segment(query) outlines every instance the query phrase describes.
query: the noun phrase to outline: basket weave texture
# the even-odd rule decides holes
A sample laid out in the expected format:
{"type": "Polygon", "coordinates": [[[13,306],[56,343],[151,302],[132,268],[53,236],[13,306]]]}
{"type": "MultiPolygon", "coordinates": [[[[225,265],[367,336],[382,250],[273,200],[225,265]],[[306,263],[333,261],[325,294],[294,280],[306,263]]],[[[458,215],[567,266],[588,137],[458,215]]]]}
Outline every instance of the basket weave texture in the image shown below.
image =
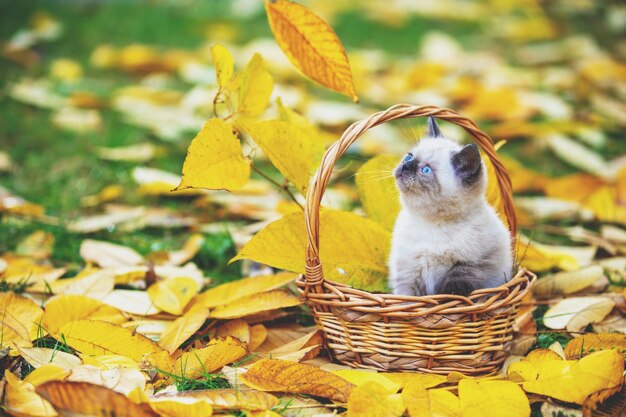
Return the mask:
{"type": "Polygon", "coordinates": [[[443,374],[456,371],[469,375],[482,375],[496,372],[505,360],[511,346],[518,307],[536,279],[535,275],[522,268],[510,281],[500,287],[477,290],[466,297],[457,295],[407,296],[388,294],[375,294],[325,279],[319,254],[320,208],[322,196],[330,180],[334,165],[351,144],[365,131],[383,123],[399,119],[432,116],[461,126],[468,132],[493,164],[512,236],[516,235],[516,223],[510,178],[498,158],[491,139],[477,127],[475,123],[451,110],[430,105],[422,106],[399,104],[351,125],[325,153],[307,194],[305,214],[307,236],[306,273],[297,279],[298,290],[312,310],[317,325],[323,331],[326,348],[335,361],[355,367],[389,371],[416,371],[443,374]]]}

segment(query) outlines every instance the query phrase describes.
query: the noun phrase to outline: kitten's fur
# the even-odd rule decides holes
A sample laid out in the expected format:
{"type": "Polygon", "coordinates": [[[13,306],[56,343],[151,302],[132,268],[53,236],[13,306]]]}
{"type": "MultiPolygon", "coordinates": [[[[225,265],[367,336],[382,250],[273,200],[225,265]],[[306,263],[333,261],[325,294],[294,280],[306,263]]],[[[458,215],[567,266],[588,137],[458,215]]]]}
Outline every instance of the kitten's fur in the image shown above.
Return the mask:
{"type": "Polygon", "coordinates": [[[400,191],[402,209],[395,223],[389,262],[390,284],[395,294],[410,295],[453,294],[466,295],[476,289],[502,285],[510,278],[512,270],[511,240],[509,232],[485,198],[486,174],[478,149],[475,144],[462,146],[443,137],[433,117],[428,120],[428,134],[409,153],[413,159],[407,156],[393,171],[400,191]],[[427,164],[432,171],[421,171],[427,164]]]}

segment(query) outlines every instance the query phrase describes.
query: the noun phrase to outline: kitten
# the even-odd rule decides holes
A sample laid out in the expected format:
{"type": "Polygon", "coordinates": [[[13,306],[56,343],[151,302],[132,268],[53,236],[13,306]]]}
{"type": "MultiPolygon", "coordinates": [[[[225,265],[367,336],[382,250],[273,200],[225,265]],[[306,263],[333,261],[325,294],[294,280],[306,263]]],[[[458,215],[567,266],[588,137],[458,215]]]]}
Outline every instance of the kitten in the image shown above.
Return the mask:
{"type": "Polygon", "coordinates": [[[434,119],[430,117],[428,121],[428,134],[409,152],[395,169],[394,174],[400,193],[402,207],[395,224],[389,261],[390,283],[395,294],[411,295],[453,294],[466,295],[477,289],[502,285],[511,277],[512,269],[511,238],[507,229],[485,198],[486,174],[477,146],[473,144],[462,146],[443,137],[434,119]]]}

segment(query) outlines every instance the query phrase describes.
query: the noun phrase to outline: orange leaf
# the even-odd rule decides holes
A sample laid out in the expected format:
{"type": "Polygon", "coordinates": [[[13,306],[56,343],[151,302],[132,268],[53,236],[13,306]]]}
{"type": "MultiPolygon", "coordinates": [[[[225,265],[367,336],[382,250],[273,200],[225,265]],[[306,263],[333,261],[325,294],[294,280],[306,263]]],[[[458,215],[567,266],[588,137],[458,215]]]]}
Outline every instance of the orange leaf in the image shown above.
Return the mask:
{"type": "Polygon", "coordinates": [[[278,43],[294,66],[301,70],[304,74],[323,85],[333,90],[351,97],[356,103],[358,100],[353,83],[351,71],[347,55],[339,39],[331,27],[323,20],[307,8],[299,4],[284,0],[271,1],[266,0],[265,5],[271,29],[278,43]]]}

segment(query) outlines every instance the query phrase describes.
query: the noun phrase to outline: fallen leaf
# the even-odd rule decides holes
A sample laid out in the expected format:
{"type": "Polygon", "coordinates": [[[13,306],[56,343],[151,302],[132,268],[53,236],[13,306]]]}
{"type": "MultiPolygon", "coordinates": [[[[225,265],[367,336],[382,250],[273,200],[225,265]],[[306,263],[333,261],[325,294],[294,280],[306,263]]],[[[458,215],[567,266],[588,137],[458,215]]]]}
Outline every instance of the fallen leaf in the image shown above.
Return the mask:
{"type": "Polygon", "coordinates": [[[196,295],[200,288],[194,279],[185,277],[178,277],[158,282],[150,286],[147,290],[149,296],[155,307],[163,311],[176,315],[181,315],[185,307],[194,296],[196,295]]]}
{"type": "Polygon", "coordinates": [[[37,304],[28,298],[18,295],[12,292],[0,292],[0,333],[2,336],[0,339],[0,346],[13,348],[14,345],[22,347],[28,347],[32,346],[31,341],[42,335],[43,337],[43,332],[40,326],[43,312],[37,304]]]}
{"type": "Polygon", "coordinates": [[[16,415],[20,415],[40,417],[52,417],[58,415],[50,403],[36,393],[33,384],[21,380],[6,369],[3,374],[6,381],[4,396],[4,405],[8,411],[12,412],[16,415]]]}
{"type": "Polygon", "coordinates": [[[346,403],[354,385],[331,373],[312,366],[288,361],[269,359],[264,359],[252,365],[246,373],[240,376],[245,385],[257,390],[307,394],[346,403]]]}
{"type": "Polygon", "coordinates": [[[243,156],[241,146],[238,139],[230,126],[220,119],[211,118],[204,125],[202,129],[191,142],[182,169],[182,178],[176,190],[183,190],[189,188],[203,188],[215,190],[236,190],[242,188],[250,178],[250,165],[243,156]]]}
{"type": "Polygon", "coordinates": [[[212,308],[220,305],[227,304],[248,296],[276,289],[281,287],[291,282],[297,277],[294,273],[282,273],[245,278],[217,286],[197,295],[193,302],[208,308],[212,308]]]}
{"type": "Polygon", "coordinates": [[[199,305],[191,308],[182,316],[173,321],[167,326],[158,342],[161,347],[172,353],[184,342],[196,332],[200,329],[209,316],[209,309],[199,305]]]}
{"type": "Polygon", "coordinates": [[[533,292],[536,296],[547,297],[557,295],[567,295],[584,289],[595,283],[603,274],[603,270],[601,266],[597,265],[592,265],[576,271],[568,272],[562,272],[546,276],[538,280],[533,288],[533,292]]]}
{"type": "Polygon", "coordinates": [[[154,342],[142,335],[138,334],[133,334],[132,330],[120,327],[110,323],[100,321],[88,320],[77,320],[65,324],[60,328],[57,337],[62,341],[73,348],[84,354],[95,355],[100,355],[115,354],[127,357],[137,362],[141,362],[145,355],[161,351],[161,348],[154,342]]]}
{"type": "Polygon", "coordinates": [[[257,350],[265,341],[267,337],[268,333],[266,327],[262,324],[256,324],[250,327],[249,332],[250,330],[250,335],[249,350],[252,352],[257,350]]]}
{"type": "Polygon", "coordinates": [[[66,415],[81,415],[131,417],[159,417],[149,407],[132,403],[122,394],[101,386],[83,382],[69,382],[51,381],[37,387],[36,392],[52,404],[54,408],[66,415]]]}
{"type": "Polygon", "coordinates": [[[554,133],[543,138],[554,153],[565,162],[577,168],[590,173],[600,178],[605,178],[610,179],[608,164],[600,155],[592,151],[581,144],[561,134],[554,133]]]}
{"type": "Polygon", "coordinates": [[[29,257],[36,259],[48,259],[52,253],[54,242],[54,236],[50,233],[39,230],[29,235],[20,241],[16,247],[15,252],[17,255],[29,257]]]}
{"type": "Polygon", "coordinates": [[[146,316],[157,314],[160,310],[154,306],[149,296],[146,291],[126,290],[116,289],[103,298],[102,302],[125,312],[132,314],[146,316]]]}
{"type": "Polygon", "coordinates": [[[434,387],[442,384],[447,381],[446,377],[442,375],[419,373],[403,373],[397,372],[395,373],[382,373],[382,375],[403,387],[407,386],[409,384],[418,384],[428,388],[434,387]]]}
{"type": "Polygon", "coordinates": [[[52,282],[49,286],[53,294],[82,295],[91,298],[100,300],[104,298],[113,291],[115,283],[115,275],[109,270],[86,269],[74,277],[52,282]]]}
{"type": "Polygon", "coordinates": [[[435,389],[427,390],[426,387],[418,382],[410,382],[404,388],[402,392],[402,397],[406,406],[409,417],[428,417],[432,416],[453,417],[459,416],[459,399],[452,393],[444,389],[435,389]]]}
{"type": "Polygon", "coordinates": [[[395,394],[400,390],[401,386],[400,384],[388,378],[383,374],[374,371],[360,370],[337,370],[331,372],[358,387],[368,383],[373,382],[379,385],[389,394],[395,394]]]}
{"type": "Polygon", "coordinates": [[[299,4],[283,0],[276,1],[264,1],[271,29],[278,43],[291,62],[307,76],[327,87],[350,97],[356,102],[358,98],[355,93],[350,67],[346,53],[339,39],[330,26],[306,7],[299,4]]]}
{"type": "Polygon", "coordinates": [[[66,369],[72,369],[82,364],[81,359],[71,354],[58,350],[47,348],[42,348],[34,347],[30,348],[24,347],[17,347],[18,352],[23,359],[27,361],[29,365],[36,369],[47,364],[53,364],[66,369]]]}
{"type": "Polygon", "coordinates": [[[124,356],[118,355],[95,355],[80,354],[81,358],[84,364],[93,366],[102,370],[106,370],[122,368],[128,368],[139,369],[139,366],[137,362],[131,359],[124,356]]]}
{"type": "Polygon", "coordinates": [[[141,391],[144,391],[146,387],[146,376],[136,367],[119,367],[111,369],[101,369],[92,365],[81,365],[71,370],[70,374],[65,381],[78,382],[84,382],[103,386],[125,395],[127,395],[137,388],[141,391]]]}
{"type": "Polygon", "coordinates": [[[121,245],[114,244],[109,242],[86,239],[81,243],[80,250],[80,256],[87,262],[91,262],[102,267],[112,267],[138,265],[144,262],[143,257],[138,253],[132,249],[121,245]]]}
{"type": "Polygon", "coordinates": [[[272,77],[266,69],[265,64],[261,56],[256,52],[252,58],[238,78],[239,82],[239,90],[237,111],[242,115],[248,117],[253,117],[261,115],[265,110],[268,104],[273,89],[274,83],[272,77]]]}
{"type": "Polygon", "coordinates": [[[295,306],[301,304],[301,300],[288,291],[282,290],[273,290],[271,291],[246,297],[227,304],[218,306],[210,312],[210,318],[229,319],[243,317],[261,312],[295,306]]]}
{"type": "MultiPolygon", "coordinates": [[[[214,410],[230,410],[237,409],[254,411],[259,410],[269,410],[275,407],[279,402],[278,398],[268,393],[249,390],[225,389],[216,389],[214,390],[201,390],[182,392],[172,395],[163,395],[164,398],[179,397],[201,398],[211,404],[214,410]]],[[[155,398],[160,398],[160,395],[155,398]]]]}
{"type": "Polygon", "coordinates": [[[626,355],[626,334],[602,333],[597,334],[591,333],[578,336],[570,340],[565,347],[565,354],[568,359],[577,359],[594,352],[608,349],[612,349],[626,355]]]}
{"type": "Polygon", "coordinates": [[[392,230],[396,220],[397,216],[400,211],[400,202],[398,190],[392,173],[395,166],[398,162],[398,157],[394,155],[376,155],[360,167],[356,174],[355,179],[358,191],[363,207],[369,218],[375,221],[388,230],[392,230]]]}
{"type": "Polygon", "coordinates": [[[221,88],[225,88],[232,78],[234,71],[234,61],[232,56],[228,50],[224,46],[217,44],[211,48],[211,55],[213,64],[215,68],[216,76],[218,83],[221,88]]]}
{"type": "Polygon", "coordinates": [[[591,323],[600,322],[608,315],[615,305],[614,301],[607,297],[598,297],[577,297],[567,298],[561,301],[547,310],[543,317],[543,321],[545,326],[551,329],[566,329],[571,332],[579,331],[591,323]]]}
{"type": "MultiPolygon", "coordinates": [[[[326,278],[348,284],[360,289],[371,291],[382,291],[386,290],[387,260],[391,237],[389,232],[373,221],[349,212],[325,210],[321,212],[320,225],[320,241],[321,261],[326,278]]],[[[231,261],[249,259],[271,266],[300,273],[305,273],[306,235],[303,213],[292,213],[270,224],[255,235],[231,261]]]]}
{"type": "Polygon", "coordinates": [[[62,381],[69,375],[70,371],[63,367],[53,363],[48,363],[37,368],[30,373],[25,377],[23,381],[31,384],[36,387],[46,382],[51,381],[62,381]]]}
{"type": "Polygon", "coordinates": [[[474,416],[478,417],[501,416],[505,415],[510,416],[519,416],[526,417],[530,415],[530,406],[529,402],[521,388],[515,383],[508,381],[488,381],[490,380],[477,381],[470,379],[464,379],[459,382],[459,396],[460,412],[462,416],[474,416]]]}
{"type": "Polygon", "coordinates": [[[323,153],[324,147],[317,137],[311,137],[295,126],[279,119],[259,122],[248,126],[245,129],[268,157],[274,166],[301,192],[305,195],[312,175],[316,169],[323,153]]]}
{"type": "Polygon", "coordinates": [[[349,396],[347,407],[347,417],[399,417],[405,412],[405,407],[402,398],[399,394],[389,394],[384,387],[376,382],[370,381],[352,389],[349,396]]]}
{"type": "Polygon", "coordinates": [[[59,329],[68,322],[85,319],[104,321],[115,324],[120,324],[128,320],[120,311],[95,299],[80,295],[58,295],[50,299],[46,304],[43,320],[42,324],[45,330],[52,334],[58,334],[59,329]]]}
{"type": "Polygon", "coordinates": [[[208,417],[212,415],[213,410],[209,402],[201,398],[183,397],[154,397],[150,399],[149,404],[152,409],[162,417],[208,417]]]}
{"type": "Polygon", "coordinates": [[[191,350],[182,354],[175,362],[170,373],[174,375],[193,379],[201,377],[205,374],[210,373],[219,369],[242,358],[246,354],[247,350],[245,345],[237,339],[230,337],[223,339],[216,339],[212,340],[203,348],[191,350]]]}
{"type": "Polygon", "coordinates": [[[523,388],[527,392],[548,396],[559,400],[578,404],[582,404],[589,395],[601,390],[614,387],[622,384],[624,364],[623,354],[613,350],[606,350],[589,354],[578,361],[564,360],[555,360],[543,363],[537,370],[537,379],[523,382],[523,388]]]}
{"type": "Polygon", "coordinates": [[[233,337],[249,346],[250,338],[250,327],[248,323],[241,319],[235,319],[228,321],[216,328],[215,336],[219,338],[225,338],[229,336],[233,337]]]}

